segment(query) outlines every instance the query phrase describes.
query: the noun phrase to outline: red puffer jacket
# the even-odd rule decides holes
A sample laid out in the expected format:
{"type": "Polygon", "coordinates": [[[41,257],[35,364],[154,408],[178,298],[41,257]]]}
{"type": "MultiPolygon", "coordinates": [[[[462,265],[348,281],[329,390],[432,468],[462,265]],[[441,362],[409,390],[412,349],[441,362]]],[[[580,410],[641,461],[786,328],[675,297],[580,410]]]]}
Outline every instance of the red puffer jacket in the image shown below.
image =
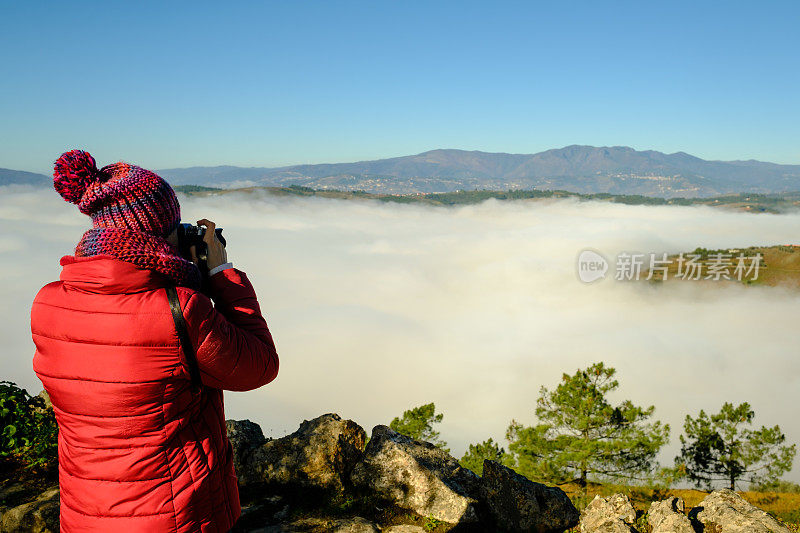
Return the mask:
{"type": "Polygon", "coordinates": [[[209,293],[214,302],[202,293],[183,287],[176,288],[203,379],[202,391],[194,393],[164,287],[169,283],[159,274],[104,255],[89,257],[63,256],[60,280],[44,286],[36,296],[31,309],[31,330],[36,349],[32,366],[49,394],[59,426],[58,449],[62,531],[123,532],[227,532],[241,514],[231,448],[226,435],[222,389],[242,391],[255,389],[274,380],[278,371],[278,355],[251,285],[244,272],[234,269],[223,270],[211,277],[209,293]]]}

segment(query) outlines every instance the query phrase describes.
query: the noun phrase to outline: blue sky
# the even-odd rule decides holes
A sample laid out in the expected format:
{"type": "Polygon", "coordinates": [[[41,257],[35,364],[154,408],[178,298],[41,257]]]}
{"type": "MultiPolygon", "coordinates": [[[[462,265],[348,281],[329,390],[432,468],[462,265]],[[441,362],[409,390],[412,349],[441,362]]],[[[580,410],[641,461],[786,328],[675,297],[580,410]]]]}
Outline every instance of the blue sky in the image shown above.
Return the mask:
{"type": "Polygon", "coordinates": [[[374,159],[444,148],[530,153],[571,144],[620,145],[671,152],[682,150],[707,159],[754,159],[800,164],[800,8],[799,2],[362,2],[161,2],[3,2],[0,18],[0,167],[50,173],[56,156],[70,148],[88,149],[101,165],[123,159],[150,168],[226,164],[260,166],[374,159]]]}

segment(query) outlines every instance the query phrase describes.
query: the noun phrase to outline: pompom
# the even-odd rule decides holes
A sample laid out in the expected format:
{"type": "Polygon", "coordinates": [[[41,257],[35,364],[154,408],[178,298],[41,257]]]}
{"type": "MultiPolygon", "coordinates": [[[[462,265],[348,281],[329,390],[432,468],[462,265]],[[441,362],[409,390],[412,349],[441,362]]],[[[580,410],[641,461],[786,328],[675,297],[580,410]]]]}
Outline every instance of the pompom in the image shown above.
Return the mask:
{"type": "Polygon", "coordinates": [[[55,163],[53,184],[56,191],[68,202],[77,204],[90,184],[99,180],[101,174],[96,165],[95,159],[87,152],[80,150],[72,150],[62,154],[55,163]]]}

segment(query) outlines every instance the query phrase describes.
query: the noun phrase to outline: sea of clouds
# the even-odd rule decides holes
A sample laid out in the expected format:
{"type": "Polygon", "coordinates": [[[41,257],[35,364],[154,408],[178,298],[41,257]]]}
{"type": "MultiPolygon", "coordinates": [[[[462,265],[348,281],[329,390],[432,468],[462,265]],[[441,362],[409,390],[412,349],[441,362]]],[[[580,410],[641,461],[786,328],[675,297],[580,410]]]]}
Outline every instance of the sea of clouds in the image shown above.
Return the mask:
{"type": "MultiPolygon", "coordinates": [[[[588,286],[577,279],[575,261],[582,248],[596,249],[612,260],[619,251],[656,253],[798,242],[800,214],[750,214],[703,207],[658,207],[575,201],[497,202],[451,208],[234,193],[203,198],[181,196],[183,221],[211,218],[224,228],[230,260],[252,280],[280,354],[280,374],[274,382],[256,392],[226,393],[226,417],[256,421],[270,437],[293,432],[301,421],[333,411],[370,429],[417,405],[433,401],[445,417],[438,430],[458,457],[469,444],[491,437],[505,445],[504,433],[511,419],[532,424],[540,386],[555,387],[561,376],[601,360],[616,368],[621,386],[612,399],[656,406],[656,417],[672,426],[671,442],[660,458],[669,465],[679,448],[678,438],[685,415],[718,410],[723,402],[751,402],[758,426],[780,424],[790,442],[800,443],[797,403],[800,393],[800,360],[798,356],[800,292],[777,288],[674,283],[659,286],[605,280],[588,286]]],[[[36,393],[42,388],[30,366],[34,350],[29,327],[30,304],[40,286],[59,277],[59,257],[70,254],[90,220],[52,191],[9,186],[0,188],[0,239],[2,375],[36,393]]],[[[800,482],[800,466],[787,477],[800,482]]]]}

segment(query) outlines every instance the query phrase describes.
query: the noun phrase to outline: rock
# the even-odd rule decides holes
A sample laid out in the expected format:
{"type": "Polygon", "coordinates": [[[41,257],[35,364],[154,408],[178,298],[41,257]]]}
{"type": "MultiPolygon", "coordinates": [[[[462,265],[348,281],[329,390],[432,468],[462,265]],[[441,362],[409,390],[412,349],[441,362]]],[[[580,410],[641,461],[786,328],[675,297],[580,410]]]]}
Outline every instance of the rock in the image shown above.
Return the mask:
{"type": "Polygon", "coordinates": [[[791,531],[762,510],[749,503],[735,492],[729,489],[722,489],[711,492],[689,515],[704,525],[704,532],[723,533],[781,533],[791,531]]]}
{"type": "MultiPolygon", "coordinates": [[[[0,517],[2,513],[10,508],[18,506],[32,501],[39,497],[42,493],[41,484],[30,480],[16,481],[8,480],[0,483],[0,517]]],[[[57,485],[50,488],[58,488],[57,485]]]]}
{"type": "Polygon", "coordinates": [[[395,525],[382,529],[382,533],[426,533],[425,529],[419,526],[413,525],[395,525]]]}
{"type": "MultiPolygon", "coordinates": [[[[239,473],[239,483],[243,486],[254,483],[263,483],[305,489],[320,489],[326,491],[341,492],[348,481],[350,471],[364,450],[366,435],[363,429],[353,421],[343,420],[336,414],[326,414],[311,420],[303,421],[297,431],[284,437],[267,441],[253,449],[242,457],[239,473]]],[[[250,438],[258,438],[254,433],[250,433],[250,438]]]]}
{"type": "Polygon", "coordinates": [[[272,524],[284,522],[290,514],[290,507],[285,498],[279,495],[266,496],[261,495],[255,501],[248,504],[243,504],[241,508],[241,514],[233,531],[248,531],[257,530],[265,524],[272,524]]]}
{"type": "Polygon", "coordinates": [[[333,533],[378,533],[380,530],[375,524],[361,517],[356,517],[354,518],[334,521],[330,526],[329,530],[333,533]]]}
{"type": "Polygon", "coordinates": [[[580,514],[567,496],[561,489],[532,482],[525,477],[494,461],[484,460],[483,475],[481,482],[481,497],[486,503],[491,514],[503,530],[517,532],[561,532],[579,524],[580,514]]]}
{"type": "Polygon", "coordinates": [[[289,515],[290,509],[289,505],[284,505],[280,510],[273,514],[273,519],[278,520],[283,520],[289,515]]]}
{"type": "Polygon", "coordinates": [[[302,519],[289,523],[248,530],[248,533],[379,533],[381,530],[373,523],[361,517],[355,517],[343,519],[309,518],[302,519]]]}
{"type": "Polygon", "coordinates": [[[694,533],[694,530],[689,519],[685,514],[685,504],[682,498],[672,497],[661,501],[651,503],[648,513],[648,522],[651,529],[651,533],[694,533]]]}
{"type": "Polygon", "coordinates": [[[42,390],[37,396],[37,397],[41,398],[44,404],[44,408],[48,410],[52,410],[52,405],[49,394],[45,391],[47,390],[42,390]]]}
{"type": "Polygon", "coordinates": [[[35,500],[7,510],[2,515],[0,522],[0,533],[18,533],[22,532],[31,533],[58,533],[60,528],[59,521],[59,508],[60,494],[58,488],[53,488],[44,492],[35,500]]]}
{"type": "Polygon", "coordinates": [[[249,464],[252,453],[257,447],[267,442],[259,425],[254,423],[249,420],[226,420],[227,436],[232,446],[234,467],[239,478],[247,478],[246,469],[249,464]]]}
{"type": "Polygon", "coordinates": [[[53,409],[49,394],[43,389],[38,395],[32,397],[32,409],[35,413],[40,414],[53,416],[53,409]]]}
{"type": "Polygon", "coordinates": [[[633,527],[636,517],[635,511],[627,496],[620,494],[614,494],[605,499],[597,495],[583,512],[580,519],[580,533],[636,533],[633,527]]]}
{"type": "Polygon", "coordinates": [[[480,486],[480,478],[472,472],[460,466],[457,460],[444,451],[430,443],[416,440],[396,432],[384,425],[377,425],[373,430],[371,438],[366,447],[363,458],[353,468],[351,478],[354,486],[365,492],[376,496],[401,508],[413,511],[422,516],[450,523],[473,522],[478,519],[476,507],[480,486]]]}

